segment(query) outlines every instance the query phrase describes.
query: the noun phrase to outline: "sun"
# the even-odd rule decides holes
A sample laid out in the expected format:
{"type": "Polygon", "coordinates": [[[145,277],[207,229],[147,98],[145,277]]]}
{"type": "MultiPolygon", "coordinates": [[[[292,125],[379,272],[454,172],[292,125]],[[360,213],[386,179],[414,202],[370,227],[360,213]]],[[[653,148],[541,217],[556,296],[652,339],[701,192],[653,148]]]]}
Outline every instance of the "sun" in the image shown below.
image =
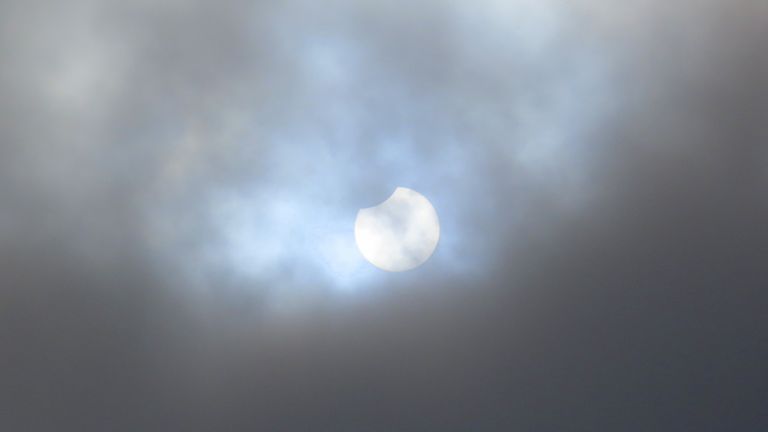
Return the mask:
{"type": "Polygon", "coordinates": [[[414,269],[428,260],[433,253],[438,243],[440,235],[440,225],[436,211],[428,199],[416,191],[399,186],[388,199],[376,206],[359,210],[355,224],[355,237],[358,248],[365,259],[375,266],[386,271],[396,272],[414,269]]]}

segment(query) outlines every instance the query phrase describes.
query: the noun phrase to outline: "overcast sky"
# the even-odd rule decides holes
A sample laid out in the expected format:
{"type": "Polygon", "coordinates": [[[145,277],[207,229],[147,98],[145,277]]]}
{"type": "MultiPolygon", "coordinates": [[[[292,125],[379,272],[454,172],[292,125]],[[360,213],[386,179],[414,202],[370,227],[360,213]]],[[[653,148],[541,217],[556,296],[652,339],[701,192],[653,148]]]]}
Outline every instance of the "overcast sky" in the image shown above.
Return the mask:
{"type": "Polygon", "coordinates": [[[768,429],[768,6],[764,0],[542,0],[412,1],[354,0],[300,1],[0,0],[0,429],[4,431],[524,432],[633,431],[759,432],[768,429]],[[431,259],[413,271],[387,274],[366,262],[355,247],[353,231],[356,210],[382,202],[399,186],[415,189],[433,202],[441,221],[441,241],[431,259]]]}

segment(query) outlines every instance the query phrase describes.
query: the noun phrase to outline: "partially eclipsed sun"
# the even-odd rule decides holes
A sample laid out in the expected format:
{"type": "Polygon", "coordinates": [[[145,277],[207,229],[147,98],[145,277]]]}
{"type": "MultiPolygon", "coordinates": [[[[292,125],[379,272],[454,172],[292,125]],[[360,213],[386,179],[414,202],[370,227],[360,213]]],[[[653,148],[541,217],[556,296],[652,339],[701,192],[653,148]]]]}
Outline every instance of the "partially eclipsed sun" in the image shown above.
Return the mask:
{"type": "Polygon", "coordinates": [[[424,196],[413,190],[399,186],[387,200],[376,206],[359,210],[355,223],[355,237],[358,248],[364,257],[375,266],[386,271],[397,272],[416,268],[428,260],[436,248],[440,235],[440,227],[437,214],[433,206],[424,196]]]}

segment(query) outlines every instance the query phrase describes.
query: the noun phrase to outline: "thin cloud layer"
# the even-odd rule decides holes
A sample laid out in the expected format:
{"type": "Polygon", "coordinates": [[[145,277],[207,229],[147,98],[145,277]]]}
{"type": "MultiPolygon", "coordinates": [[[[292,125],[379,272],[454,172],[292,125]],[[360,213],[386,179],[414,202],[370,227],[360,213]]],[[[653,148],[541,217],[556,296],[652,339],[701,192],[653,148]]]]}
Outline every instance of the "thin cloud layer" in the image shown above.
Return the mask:
{"type": "Polygon", "coordinates": [[[768,106],[768,9],[759,1],[703,2],[512,1],[384,3],[375,1],[287,2],[97,2],[81,0],[70,3],[3,1],[0,10],[0,255],[1,429],[41,431],[134,430],[406,431],[759,430],[768,424],[763,408],[768,348],[760,330],[765,327],[768,159],[765,123],[768,106]],[[409,273],[384,273],[367,264],[355,248],[353,230],[356,210],[380,203],[399,185],[422,192],[438,209],[441,243],[427,264],[409,273]]]}

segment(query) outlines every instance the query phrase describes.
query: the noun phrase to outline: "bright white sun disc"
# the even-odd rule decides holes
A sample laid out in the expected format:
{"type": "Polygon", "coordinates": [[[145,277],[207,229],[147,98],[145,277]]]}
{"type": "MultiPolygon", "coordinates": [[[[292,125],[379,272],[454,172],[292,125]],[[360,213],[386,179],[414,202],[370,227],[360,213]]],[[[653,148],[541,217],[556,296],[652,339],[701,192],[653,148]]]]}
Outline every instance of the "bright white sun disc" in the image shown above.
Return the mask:
{"type": "Polygon", "coordinates": [[[383,270],[397,272],[416,268],[428,260],[436,248],[440,234],[440,226],[436,211],[430,202],[424,196],[413,190],[399,186],[387,200],[376,206],[359,210],[355,223],[355,239],[360,252],[370,263],[383,270]]]}

